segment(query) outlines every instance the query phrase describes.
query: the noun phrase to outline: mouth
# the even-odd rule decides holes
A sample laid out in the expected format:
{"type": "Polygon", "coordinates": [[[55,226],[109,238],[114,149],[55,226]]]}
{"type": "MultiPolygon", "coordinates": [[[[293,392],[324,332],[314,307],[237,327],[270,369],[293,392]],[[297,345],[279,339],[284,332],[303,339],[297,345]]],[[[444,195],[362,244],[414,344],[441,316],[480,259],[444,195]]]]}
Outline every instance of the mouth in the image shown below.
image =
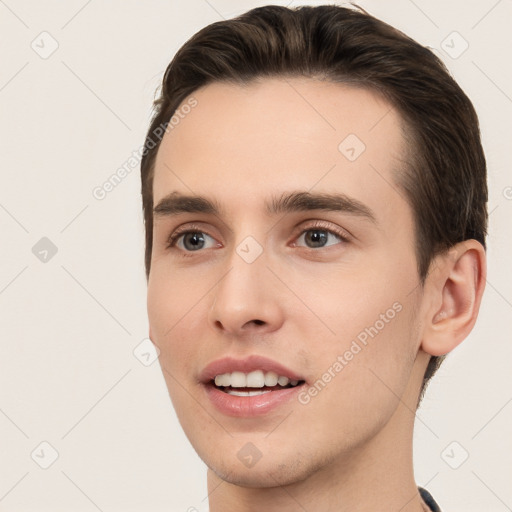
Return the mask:
{"type": "Polygon", "coordinates": [[[216,409],[225,415],[239,417],[247,417],[264,415],[290,401],[306,383],[305,379],[295,372],[272,360],[259,356],[251,356],[242,360],[231,358],[226,358],[215,361],[207,366],[201,373],[200,378],[209,400],[216,409]]]}

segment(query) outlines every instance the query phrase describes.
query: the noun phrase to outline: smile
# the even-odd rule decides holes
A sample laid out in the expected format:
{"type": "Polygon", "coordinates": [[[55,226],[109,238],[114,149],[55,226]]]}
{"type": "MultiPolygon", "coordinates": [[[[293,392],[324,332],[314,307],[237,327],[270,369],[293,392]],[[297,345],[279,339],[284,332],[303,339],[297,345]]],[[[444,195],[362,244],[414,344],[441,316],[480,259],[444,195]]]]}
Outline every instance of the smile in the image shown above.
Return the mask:
{"type": "Polygon", "coordinates": [[[243,360],[227,358],[215,362],[207,366],[200,376],[208,398],[212,405],[219,411],[225,415],[239,417],[247,417],[264,415],[283,405],[296,395],[305,383],[297,374],[276,362],[259,356],[252,356],[243,360]]]}

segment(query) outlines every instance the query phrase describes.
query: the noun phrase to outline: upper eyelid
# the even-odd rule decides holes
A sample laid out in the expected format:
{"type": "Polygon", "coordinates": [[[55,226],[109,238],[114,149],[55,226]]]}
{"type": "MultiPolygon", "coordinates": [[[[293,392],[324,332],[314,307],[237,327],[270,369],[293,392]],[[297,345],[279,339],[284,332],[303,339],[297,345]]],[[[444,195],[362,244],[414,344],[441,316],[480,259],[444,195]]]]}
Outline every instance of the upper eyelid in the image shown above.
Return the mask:
{"type": "Polygon", "coordinates": [[[180,226],[171,232],[167,237],[167,244],[170,245],[171,243],[175,244],[179,238],[187,234],[192,233],[200,233],[204,234],[213,239],[215,239],[215,237],[209,234],[207,230],[193,223],[190,225],[180,226]]]}
{"type": "MultiPolygon", "coordinates": [[[[304,231],[317,228],[322,229],[335,233],[339,230],[341,233],[345,233],[349,236],[352,236],[350,232],[346,229],[341,227],[335,228],[330,227],[322,223],[327,221],[313,220],[309,221],[307,220],[305,221],[301,221],[301,223],[293,228],[294,232],[299,231],[299,235],[304,231]],[[301,225],[308,222],[313,222],[313,225],[301,225]]],[[[208,229],[203,228],[195,223],[190,223],[191,225],[179,226],[170,234],[185,234],[189,232],[200,232],[212,236],[208,233],[208,229]]]]}
{"type": "MultiPolygon", "coordinates": [[[[302,234],[302,232],[317,228],[318,229],[327,231],[346,239],[351,239],[355,237],[346,229],[340,226],[332,227],[332,222],[319,220],[312,220],[313,224],[309,225],[302,226],[296,228],[299,230],[299,234],[302,234]]],[[[307,220],[303,222],[308,222],[307,220]]]]}

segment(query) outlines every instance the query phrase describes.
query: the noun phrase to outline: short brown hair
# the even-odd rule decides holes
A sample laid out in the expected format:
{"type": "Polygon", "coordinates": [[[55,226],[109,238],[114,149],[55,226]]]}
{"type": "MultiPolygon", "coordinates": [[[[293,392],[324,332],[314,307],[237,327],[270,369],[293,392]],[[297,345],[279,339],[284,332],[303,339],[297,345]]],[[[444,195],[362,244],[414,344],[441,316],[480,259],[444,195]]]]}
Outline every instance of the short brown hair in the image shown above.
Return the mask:
{"type": "MultiPolygon", "coordinates": [[[[486,162],[481,144],[478,119],[471,102],[436,55],[401,32],[363,11],[335,6],[301,7],[292,9],[278,6],[267,6],[254,9],[234,19],[214,23],[204,28],[187,41],[177,53],[164,74],[160,95],[155,102],[154,116],[147,134],[141,166],[143,210],[146,232],[145,267],[149,278],[153,237],[153,188],[154,165],[159,143],[155,144],[151,135],[159,126],[166,125],[182,102],[194,91],[212,82],[248,83],[258,78],[282,76],[311,77],[369,88],[382,94],[400,113],[407,128],[405,133],[409,152],[406,171],[396,176],[396,181],[411,206],[415,221],[416,251],[419,277],[423,284],[433,258],[455,244],[468,239],[477,239],[484,247],[487,228],[487,199],[486,162]]],[[[420,400],[428,382],[443,360],[444,356],[430,358],[421,389],[420,400]]]]}

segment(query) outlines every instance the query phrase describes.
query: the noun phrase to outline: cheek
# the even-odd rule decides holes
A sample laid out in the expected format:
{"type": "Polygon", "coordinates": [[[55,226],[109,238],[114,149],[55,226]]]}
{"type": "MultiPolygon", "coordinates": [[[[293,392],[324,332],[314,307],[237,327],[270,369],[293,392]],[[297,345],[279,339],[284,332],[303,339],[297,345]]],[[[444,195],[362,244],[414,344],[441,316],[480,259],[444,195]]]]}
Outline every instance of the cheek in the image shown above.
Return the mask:
{"type": "Polygon", "coordinates": [[[197,366],[197,351],[201,337],[200,328],[204,323],[205,310],[201,300],[206,290],[198,290],[179,279],[164,279],[155,275],[155,279],[148,283],[148,315],[153,341],[160,351],[159,362],[171,401],[179,419],[186,433],[194,429],[193,425],[186,423],[197,418],[196,402],[190,399],[190,393],[195,391],[191,388],[190,379],[197,366]]]}
{"type": "Polygon", "coordinates": [[[376,274],[365,279],[361,276],[347,276],[339,285],[326,283],[320,288],[321,292],[310,296],[323,323],[331,332],[317,322],[315,330],[325,334],[314,337],[312,325],[305,331],[306,337],[316,341],[310,343],[311,359],[315,361],[310,377],[318,384],[317,405],[336,416],[340,411],[344,414],[349,411],[355,416],[370,414],[386,416],[397,404],[396,395],[401,396],[407,384],[414,362],[418,343],[416,325],[417,294],[411,293],[413,280],[401,277],[399,273],[394,275],[381,273],[380,282],[376,274]]]}
{"type": "Polygon", "coordinates": [[[205,297],[212,285],[212,276],[203,270],[185,271],[174,264],[170,264],[166,259],[153,260],[148,284],[147,299],[148,318],[155,338],[162,342],[185,323],[189,327],[191,314],[205,297]]]}
{"type": "Polygon", "coordinates": [[[387,331],[389,326],[398,323],[394,320],[402,316],[398,310],[403,309],[406,294],[400,290],[407,289],[407,283],[400,283],[399,275],[391,283],[382,277],[386,272],[353,271],[342,268],[338,273],[329,268],[329,272],[310,272],[306,279],[298,280],[293,285],[294,290],[316,317],[316,322],[311,315],[306,315],[310,325],[308,332],[311,337],[313,327],[321,337],[323,347],[330,346],[340,351],[346,342],[359,337],[362,342],[377,330],[379,334],[383,331],[387,331]]]}
{"type": "MultiPolygon", "coordinates": [[[[336,346],[332,345],[329,358],[323,358],[323,364],[318,376],[320,378],[319,389],[330,379],[326,386],[317,395],[318,402],[312,405],[312,413],[316,408],[316,414],[329,416],[330,420],[323,423],[328,430],[337,425],[343,432],[339,439],[342,444],[344,439],[355,439],[361,437],[370,437],[377,432],[390,420],[400,403],[400,397],[404,396],[414,363],[415,349],[415,334],[412,324],[413,309],[410,304],[403,301],[395,309],[375,308],[372,315],[365,312],[365,328],[339,337],[336,346]],[[387,315],[388,323],[381,319],[380,314],[387,315]]],[[[386,300],[383,304],[388,305],[386,300]]]]}
{"type": "Polygon", "coordinates": [[[205,291],[189,285],[177,276],[170,277],[155,272],[150,278],[148,285],[147,303],[148,317],[152,335],[152,340],[160,350],[160,363],[164,369],[173,374],[183,373],[185,369],[189,368],[193,357],[195,330],[198,324],[197,317],[205,291]]]}

